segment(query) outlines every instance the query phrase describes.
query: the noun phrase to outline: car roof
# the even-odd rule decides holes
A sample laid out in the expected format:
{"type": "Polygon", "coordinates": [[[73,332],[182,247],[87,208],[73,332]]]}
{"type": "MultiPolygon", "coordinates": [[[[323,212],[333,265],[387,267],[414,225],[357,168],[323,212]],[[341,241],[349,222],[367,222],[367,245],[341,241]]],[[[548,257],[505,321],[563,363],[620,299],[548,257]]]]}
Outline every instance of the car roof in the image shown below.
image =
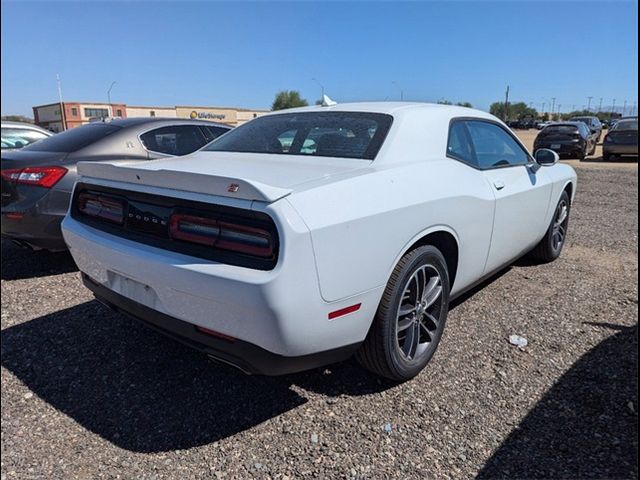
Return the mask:
{"type": "Polygon", "coordinates": [[[417,102],[353,102],[351,103],[340,103],[329,106],[315,106],[301,107],[277,111],[268,113],[267,115],[273,115],[290,113],[315,112],[364,112],[389,114],[395,117],[401,117],[410,114],[416,114],[429,116],[431,118],[437,118],[444,120],[459,117],[472,117],[499,120],[487,112],[471,108],[451,105],[417,102]]]}
{"type": "Polygon", "coordinates": [[[173,125],[181,123],[190,124],[196,124],[212,126],[216,126],[228,128],[233,128],[229,125],[205,120],[183,118],[167,117],[131,117],[129,118],[111,118],[104,121],[96,121],[88,123],[103,123],[125,128],[146,125],[156,125],[160,126],[165,125],[173,125]]]}
{"type": "Polygon", "coordinates": [[[36,130],[44,132],[51,134],[49,131],[37,125],[29,123],[24,122],[6,121],[1,121],[1,127],[19,128],[36,130]]]}

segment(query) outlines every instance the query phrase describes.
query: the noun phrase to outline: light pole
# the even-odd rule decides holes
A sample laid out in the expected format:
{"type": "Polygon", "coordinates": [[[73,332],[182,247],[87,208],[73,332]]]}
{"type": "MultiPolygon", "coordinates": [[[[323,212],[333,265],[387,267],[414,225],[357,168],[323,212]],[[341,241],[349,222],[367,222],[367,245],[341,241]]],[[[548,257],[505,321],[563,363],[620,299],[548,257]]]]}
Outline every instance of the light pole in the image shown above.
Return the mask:
{"type": "Polygon", "coordinates": [[[622,112],[622,116],[624,116],[626,111],[627,101],[625,98],[622,112]]]}
{"type": "Polygon", "coordinates": [[[603,100],[602,96],[599,101],[598,113],[599,112],[603,111],[602,110],[602,106],[603,100]]]}
{"type": "Polygon", "coordinates": [[[117,81],[113,81],[108,89],[107,94],[109,107],[110,117],[113,117],[113,109],[112,109],[110,93],[112,89],[116,82],[117,81]]]}
{"type": "Polygon", "coordinates": [[[314,77],[312,80],[313,81],[319,85],[321,89],[321,95],[322,95],[321,99],[323,102],[324,98],[325,90],[323,85],[314,77]]]}
{"type": "Polygon", "coordinates": [[[392,81],[392,85],[393,83],[400,91],[400,100],[403,101],[403,90],[396,81],[392,81]]]}
{"type": "Polygon", "coordinates": [[[587,111],[589,111],[590,113],[591,103],[591,102],[593,98],[592,96],[588,96],[590,97],[586,97],[588,98],[588,102],[587,111]]]}
{"type": "Polygon", "coordinates": [[[611,118],[613,118],[613,115],[615,111],[615,106],[616,100],[614,97],[612,104],[611,114],[611,118]]]}
{"type": "Polygon", "coordinates": [[[554,115],[555,105],[556,97],[552,97],[552,101],[551,114],[552,120],[554,115]]]}

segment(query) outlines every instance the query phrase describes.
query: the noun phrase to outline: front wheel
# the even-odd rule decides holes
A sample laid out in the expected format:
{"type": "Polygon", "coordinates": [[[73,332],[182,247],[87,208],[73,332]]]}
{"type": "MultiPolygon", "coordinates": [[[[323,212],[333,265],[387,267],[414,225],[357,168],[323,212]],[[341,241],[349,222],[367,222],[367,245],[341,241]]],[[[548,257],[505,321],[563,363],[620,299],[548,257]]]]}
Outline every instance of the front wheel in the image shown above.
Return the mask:
{"type": "Polygon", "coordinates": [[[564,246],[569,223],[570,203],[570,199],[568,194],[565,190],[561,196],[556,208],[552,221],[545,235],[538,245],[530,252],[530,256],[541,263],[548,263],[557,259],[560,255],[564,246]]]}
{"type": "Polygon", "coordinates": [[[356,355],[357,360],[367,369],[377,374],[396,381],[405,381],[417,375],[427,364],[435,352],[443,332],[448,312],[449,298],[449,277],[445,259],[440,251],[432,246],[422,246],[406,254],[395,268],[387,285],[368,335],[356,355]]]}

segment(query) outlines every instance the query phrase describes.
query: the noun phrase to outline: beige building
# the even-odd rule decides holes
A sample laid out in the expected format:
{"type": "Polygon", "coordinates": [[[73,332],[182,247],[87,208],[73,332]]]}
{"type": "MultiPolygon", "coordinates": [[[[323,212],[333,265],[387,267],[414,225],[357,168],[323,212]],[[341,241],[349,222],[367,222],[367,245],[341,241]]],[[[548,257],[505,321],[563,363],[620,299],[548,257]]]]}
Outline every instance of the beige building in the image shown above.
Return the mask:
{"type": "Polygon", "coordinates": [[[96,102],[57,102],[33,107],[35,123],[50,130],[58,132],[86,124],[101,118],[110,117],[157,117],[202,119],[237,126],[268,112],[269,110],[228,107],[202,106],[177,106],[173,107],[161,106],[129,106],[125,104],[112,104],[96,102]]]}

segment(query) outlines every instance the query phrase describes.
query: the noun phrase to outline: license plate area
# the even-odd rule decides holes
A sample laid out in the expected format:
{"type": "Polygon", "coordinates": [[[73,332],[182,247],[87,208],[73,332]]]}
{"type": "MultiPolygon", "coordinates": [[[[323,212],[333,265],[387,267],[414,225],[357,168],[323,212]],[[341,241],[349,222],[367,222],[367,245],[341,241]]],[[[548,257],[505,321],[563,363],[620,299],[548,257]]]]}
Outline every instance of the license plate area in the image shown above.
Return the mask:
{"type": "Polygon", "coordinates": [[[155,308],[158,301],[158,297],[154,289],[148,285],[144,284],[117,272],[109,271],[107,273],[107,277],[110,289],[121,295],[151,308],[155,308]]]}

